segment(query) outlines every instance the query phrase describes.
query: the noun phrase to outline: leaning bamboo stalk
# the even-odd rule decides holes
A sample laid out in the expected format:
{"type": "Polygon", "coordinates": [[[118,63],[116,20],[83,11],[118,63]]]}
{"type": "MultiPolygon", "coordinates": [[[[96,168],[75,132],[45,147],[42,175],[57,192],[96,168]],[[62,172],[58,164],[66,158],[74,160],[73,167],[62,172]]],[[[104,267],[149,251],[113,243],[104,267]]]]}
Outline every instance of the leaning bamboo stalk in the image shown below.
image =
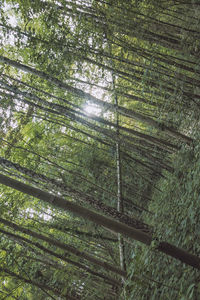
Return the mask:
{"type": "MultiPolygon", "coordinates": [[[[49,204],[70,212],[78,216],[93,222],[98,225],[103,226],[117,233],[120,233],[134,240],[139,241],[148,246],[150,246],[154,239],[148,234],[122,223],[101,215],[91,210],[81,206],[73,202],[65,200],[64,198],[60,197],[39,189],[23,183],[2,174],[0,174],[0,184],[5,185],[21,192],[37,198],[49,204]]],[[[155,249],[168,255],[179,260],[180,261],[197,269],[200,270],[200,257],[195,255],[191,254],[184,250],[166,242],[160,242],[158,241],[155,247],[155,249]]]]}

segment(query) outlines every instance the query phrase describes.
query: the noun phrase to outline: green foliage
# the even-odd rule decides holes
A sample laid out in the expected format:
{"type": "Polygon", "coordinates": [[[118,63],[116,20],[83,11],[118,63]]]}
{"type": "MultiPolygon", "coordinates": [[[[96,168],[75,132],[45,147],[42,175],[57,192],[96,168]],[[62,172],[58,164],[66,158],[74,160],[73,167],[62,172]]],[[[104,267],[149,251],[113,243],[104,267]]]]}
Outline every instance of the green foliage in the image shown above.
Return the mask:
{"type": "MultiPolygon", "coordinates": [[[[149,209],[154,212],[154,216],[150,218],[146,215],[145,220],[148,224],[152,224],[154,228],[154,235],[161,241],[167,241],[192,253],[199,255],[200,251],[199,244],[199,230],[198,225],[200,220],[200,216],[197,209],[199,201],[199,177],[200,167],[199,144],[200,139],[199,132],[195,134],[196,145],[193,149],[183,146],[179,152],[173,158],[174,173],[164,179],[160,180],[158,186],[161,192],[155,190],[149,209]]],[[[152,248],[147,249],[138,245],[134,249],[134,256],[131,260],[129,270],[130,274],[126,289],[129,294],[128,299],[185,299],[199,299],[199,276],[197,271],[172,259],[168,258],[164,255],[159,253],[152,248]],[[141,289],[136,283],[130,281],[134,274],[138,274],[145,279],[149,277],[148,284],[141,289]],[[154,284],[154,280],[158,282],[154,284]]]]}
{"type": "MultiPolygon", "coordinates": [[[[0,21],[1,61],[3,56],[10,59],[13,63],[0,63],[0,119],[1,127],[0,172],[33,186],[104,214],[99,204],[117,208],[116,142],[120,144],[122,183],[122,190],[125,214],[152,225],[154,229],[153,240],[149,248],[136,242],[130,244],[125,239],[125,252],[129,278],[125,283],[121,298],[127,300],[158,299],[197,300],[200,296],[199,277],[197,271],[157,252],[156,248],[160,240],[165,240],[199,256],[199,191],[200,156],[199,151],[199,119],[199,76],[200,72],[199,49],[199,4],[195,1],[116,0],[99,1],[95,0],[73,0],[45,1],[8,0],[2,1],[0,21]],[[91,114],[86,108],[94,102],[101,113],[91,114]],[[99,205],[86,201],[89,196],[99,205]],[[117,129],[116,118],[121,127],[117,129]]],[[[76,299],[108,300],[119,299],[121,290],[118,283],[121,279],[118,275],[92,264],[78,255],[67,253],[52,243],[48,243],[0,223],[0,292],[3,299],[64,299],[73,295],[76,299]]],[[[0,190],[0,209],[2,218],[76,248],[108,263],[119,266],[118,243],[112,233],[91,223],[86,219],[80,219],[26,195],[1,185],[0,190]]]]}

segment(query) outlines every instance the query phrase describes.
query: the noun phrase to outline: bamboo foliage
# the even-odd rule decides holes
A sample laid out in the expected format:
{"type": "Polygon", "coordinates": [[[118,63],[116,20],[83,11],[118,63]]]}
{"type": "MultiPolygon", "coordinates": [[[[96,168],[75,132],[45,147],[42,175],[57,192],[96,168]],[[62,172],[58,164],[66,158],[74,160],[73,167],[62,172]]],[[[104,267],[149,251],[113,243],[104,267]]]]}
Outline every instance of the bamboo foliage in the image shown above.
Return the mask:
{"type": "MultiPolygon", "coordinates": [[[[0,112],[1,134],[0,171],[1,194],[0,257],[9,263],[0,263],[0,292],[6,297],[12,296],[17,299],[34,298],[37,294],[38,299],[120,299],[120,294],[129,278],[130,251],[140,251],[141,243],[200,270],[199,256],[156,237],[157,226],[149,221],[156,216],[152,200],[155,194],[166,192],[158,185],[161,181],[176,175],[174,160],[183,149],[194,150],[197,142],[190,127],[185,126],[184,120],[194,119],[194,123],[198,125],[199,95],[199,1],[155,1],[69,0],[49,1],[3,0],[1,4],[0,27],[0,112]]],[[[170,287],[150,276],[143,277],[132,272],[131,283],[153,291],[154,285],[177,291],[177,287],[170,287]]],[[[168,224],[163,224],[164,229],[168,230],[168,224]]],[[[182,181],[182,173],[176,176],[182,181]]]]}

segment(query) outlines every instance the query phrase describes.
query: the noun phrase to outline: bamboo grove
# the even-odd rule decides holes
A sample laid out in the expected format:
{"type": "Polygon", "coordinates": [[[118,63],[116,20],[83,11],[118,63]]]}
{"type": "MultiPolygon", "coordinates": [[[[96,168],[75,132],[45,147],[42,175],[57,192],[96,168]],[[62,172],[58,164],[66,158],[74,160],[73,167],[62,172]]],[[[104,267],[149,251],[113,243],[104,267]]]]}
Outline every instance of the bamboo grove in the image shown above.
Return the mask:
{"type": "MultiPolygon", "coordinates": [[[[155,290],[173,291],[176,299],[182,299],[176,284],[166,283],[161,274],[159,280],[151,274],[143,275],[136,271],[130,276],[130,261],[134,262],[134,254],[141,249],[149,249],[159,255],[176,262],[179,267],[200,270],[200,254],[178,243],[171,242],[155,234],[157,225],[148,221],[156,214],[150,205],[155,193],[161,195],[165,192],[160,189],[159,181],[175,176],[176,172],[173,162],[182,150],[193,151],[198,142],[190,127],[185,125],[184,120],[192,120],[198,125],[200,101],[199,37],[200,5],[199,1],[109,0],[63,0],[53,1],[1,0],[0,5],[0,111],[1,133],[0,172],[1,196],[0,237],[0,299],[7,299],[100,299],[132,299],[130,295],[134,289],[140,289],[140,294],[135,299],[167,299],[155,290]]],[[[166,222],[162,227],[167,231],[169,226],[166,222]]],[[[178,179],[184,175],[179,172],[178,179]]]]}

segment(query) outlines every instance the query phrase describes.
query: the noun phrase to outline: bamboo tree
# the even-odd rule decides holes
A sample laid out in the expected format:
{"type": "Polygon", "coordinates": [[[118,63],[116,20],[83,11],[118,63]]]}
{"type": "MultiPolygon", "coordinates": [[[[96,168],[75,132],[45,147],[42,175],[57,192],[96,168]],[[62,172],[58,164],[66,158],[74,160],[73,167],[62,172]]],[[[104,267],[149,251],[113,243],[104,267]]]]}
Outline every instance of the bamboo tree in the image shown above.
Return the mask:
{"type": "Polygon", "coordinates": [[[93,270],[86,265],[68,258],[66,255],[57,253],[58,252],[53,251],[46,247],[45,247],[38,242],[35,242],[31,240],[21,236],[13,233],[6,230],[0,229],[0,232],[4,234],[15,241],[16,242],[21,245],[22,244],[26,248],[26,244],[31,245],[43,251],[45,255],[50,255],[53,257],[60,259],[65,262],[78,268],[94,276],[102,279],[108,284],[119,285],[119,281],[118,281],[114,278],[107,276],[102,273],[93,270]]]}
{"type": "MultiPolygon", "coordinates": [[[[121,159],[120,146],[120,142],[117,142],[116,145],[116,163],[117,183],[117,208],[118,212],[123,213],[124,213],[124,206],[122,192],[122,178],[121,159]]],[[[125,271],[126,271],[125,252],[125,246],[123,238],[121,235],[122,234],[118,234],[119,249],[120,265],[122,270],[125,271]]],[[[112,74],[113,86],[113,91],[115,100],[115,104],[117,108],[118,106],[118,99],[116,94],[115,96],[115,78],[114,74],[112,74]]],[[[116,117],[116,123],[117,127],[116,132],[119,137],[119,117],[117,112],[116,117]]],[[[125,282],[125,278],[123,277],[122,276],[122,281],[125,282]]]]}
{"type": "Polygon", "coordinates": [[[82,192],[72,188],[65,184],[59,182],[54,179],[48,178],[44,175],[39,173],[37,173],[27,168],[20,166],[19,164],[13,163],[1,157],[0,158],[0,164],[5,167],[12,168],[18,171],[31,178],[33,178],[37,181],[43,181],[47,183],[48,185],[50,184],[57,189],[59,189],[62,193],[62,191],[68,195],[80,201],[88,203],[94,207],[95,208],[102,211],[103,213],[120,221],[130,226],[132,226],[145,232],[151,232],[151,230],[149,226],[135,218],[131,218],[127,215],[118,211],[114,208],[106,205],[97,199],[94,198],[89,195],[85,194],[82,192]]]}
{"type": "MultiPolygon", "coordinates": [[[[176,176],[178,168],[174,162],[183,151],[182,143],[190,145],[183,150],[196,157],[196,134],[192,129],[198,122],[199,98],[199,55],[198,4],[193,1],[155,1],[59,0],[55,3],[40,0],[30,2],[15,0],[2,2],[0,22],[2,47],[0,58],[1,71],[0,84],[2,143],[0,158],[0,181],[3,185],[1,195],[2,200],[1,255],[7,259],[12,256],[12,275],[7,274],[10,294],[6,297],[12,296],[12,288],[19,279],[25,291],[16,297],[24,297],[27,290],[32,290],[32,297],[36,296],[34,282],[29,286],[23,279],[30,279],[28,267],[49,268],[48,279],[64,271],[42,264],[42,254],[50,257],[55,263],[59,261],[69,274],[65,276],[74,287],[75,297],[99,300],[104,299],[120,299],[116,285],[123,286],[117,278],[123,278],[129,284],[127,274],[122,260],[120,272],[111,272],[108,266],[103,268],[102,261],[112,266],[110,256],[116,267],[117,244],[106,239],[98,239],[98,235],[107,238],[104,229],[120,238],[120,244],[123,239],[127,244],[125,259],[129,265],[132,239],[138,241],[200,270],[200,258],[155,237],[151,226],[140,220],[152,217],[155,231],[160,231],[155,222],[164,207],[156,211],[156,205],[168,191],[162,181],[175,178],[180,181],[180,187],[188,188],[181,174],[176,176]],[[35,258],[19,269],[17,259],[24,253],[35,258]],[[87,114],[87,106],[93,104],[102,110],[98,115],[87,114]],[[66,244],[71,252],[76,252],[76,260],[66,257],[66,244]],[[114,205],[116,184],[118,184],[118,212],[114,205]],[[10,187],[24,193],[18,196],[6,187],[10,187]],[[11,15],[15,17],[17,25],[13,25],[11,15]],[[28,199],[25,195],[31,195],[37,199],[28,199]],[[12,232],[5,231],[6,226],[12,228],[12,232]],[[113,89],[116,102],[112,103],[113,89]],[[118,174],[114,175],[116,161],[118,174]],[[95,271],[101,264],[101,271],[95,271]],[[39,252],[31,252],[31,247],[39,252]],[[30,213],[34,209],[34,218],[30,213]],[[17,279],[16,274],[22,277],[17,279]]],[[[163,283],[154,279],[159,278],[158,266],[152,271],[153,279],[145,281],[145,275],[138,279],[136,274],[130,298],[146,296],[162,298],[165,292],[163,283]],[[143,287],[138,294],[137,284],[143,287]]],[[[152,264],[142,266],[146,250],[135,243],[134,248],[136,255],[134,271],[140,273],[151,272],[152,264]]],[[[168,287],[169,298],[177,298],[185,289],[187,297],[199,297],[196,286],[184,286],[181,278],[181,290],[175,296],[168,287]]],[[[48,286],[61,293],[54,296],[60,298],[64,287],[58,290],[49,280],[45,291],[54,297],[48,286]]],[[[167,237],[172,228],[170,215],[163,225],[167,237]]],[[[180,235],[184,239],[183,243],[187,249],[187,237],[180,235]]],[[[174,207],[179,189],[174,192],[174,207]]],[[[196,280],[191,271],[191,280],[196,280]]],[[[172,216],[177,216],[175,208],[172,216]]],[[[11,270],[8,262],[7,271],[11,270]]]]}
{"type": "MultiPolygon", "coordinates": [[[[68,91],[69,92],[74,94],[79,97],[90,101],[96,104],[116,112],[116,105],[110,104],[112,103],[105,102],[77,88],[70,86],[56,78],[53,77],[44,72],[35,69],[7,58],[1,55],[0,58],[0,62],[5,63],[18,69],[35,75],[44,79],[54,84],[60,88],[68,91]]],[[[185,142],[189,144],[193,143],[192,142],[192,139],[178,132],[173,128],[168,127],[164,124],[159,123],[153,119],[142,115],[138,113],[124,107],[118,106],[117,109],[118,112],[126,116],[140,121],[146,123],[151,126],[160,129],[177,138],[179,138],[185,142]]]]}
{"type": "MultiPolygon", "coordinates": [[[[61,209],[69,211],[81,217],[93,222],[97,224],[105,227],[117,233],[120,233],[126,236],[141,242],[146,245],[150,246],[153,240],[151,236],[141,231],[128,226],[98,214],[90,210],[80,206],[72,202],[67,201],[62,198],[38,189],[27,185],[21,182],[4,175],[0,174],[0,183],[27,194],[37,198],[51,205],[53,205],[61,209]]],[[[200,258],[185,251],[177,247],[166,242],[159,242],[156,249],[189,265],[197,269],[200,269],[200,258]]]]}
{"type": "MultiPolygon", "coordinates": [[[[46,290],[51,292],[55,295],[59,297],[62,297],[61,293],[50,287],[46,285],[38,283],[32,280],[28,279],[27,279],[19,274],[18,274],[14,272],[9,270],[8,268],[4,267],[0,267],[0,271],[3,273],[7,273],[6,274],[15,278],[19,280],[32,285],[37,287],[43,291],[43,290],[46,291],[46,290]]],[[[72,300],[77,300],[81,298],[77,297],[79,298],[71,296],[68,293],[67,295],[67,299],[72,300]]],[[[51,297],[54,299],[56,298],[51,297]]]]}

